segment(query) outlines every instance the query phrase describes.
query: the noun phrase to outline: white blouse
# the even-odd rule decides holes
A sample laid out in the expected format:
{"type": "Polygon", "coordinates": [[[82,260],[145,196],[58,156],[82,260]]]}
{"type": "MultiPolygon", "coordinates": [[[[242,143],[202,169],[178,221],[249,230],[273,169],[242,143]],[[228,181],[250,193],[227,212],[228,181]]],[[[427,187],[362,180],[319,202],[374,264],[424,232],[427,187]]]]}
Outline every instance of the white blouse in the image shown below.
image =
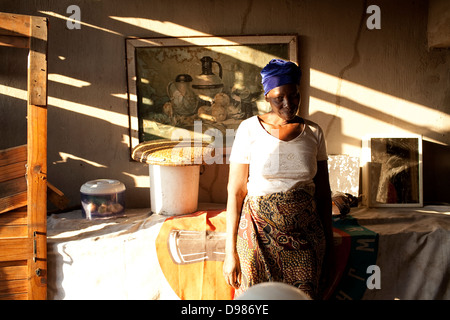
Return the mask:
{"type": "Polygon", "coordinates": [[[326,144],[322,130],[319,125],[309,120],[304,120],[305,124],[304,129],[297,137],[289,141],[283,141],[271,135],[264,129],[257,116],[253,116],[243,121],[237,129],[230,156],[229,161],[232,162],[249,164],[249,176],[247,186],[249,196],[260,196],[283,191],[287,191],[298,186],[313,184],[313,179],[317,171],[317,161],[327,160],[326,144]]]}

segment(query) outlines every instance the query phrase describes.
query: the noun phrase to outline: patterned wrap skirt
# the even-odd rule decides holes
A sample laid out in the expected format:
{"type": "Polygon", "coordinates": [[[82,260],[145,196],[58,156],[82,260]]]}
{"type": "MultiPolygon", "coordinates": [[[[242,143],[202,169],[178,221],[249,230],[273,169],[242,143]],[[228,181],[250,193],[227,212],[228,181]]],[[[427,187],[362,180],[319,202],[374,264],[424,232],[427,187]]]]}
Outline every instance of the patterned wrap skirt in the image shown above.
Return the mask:
{"type": "Polygon", "coordinates": [[[273,281],[288,283],[300,289],[312,299],[319,299],[319,279],[326,246],[324,231],[320,218],[317,213],[314,197],[314,185],[303,188],[299,188],[285,192],[275,193],[263,196],[247,196],[244,201],[237,233],[237,251],[239,256],[241,268],[241,286],[235,292],[236,298],[251,286],[259,283],[273,281]]]}

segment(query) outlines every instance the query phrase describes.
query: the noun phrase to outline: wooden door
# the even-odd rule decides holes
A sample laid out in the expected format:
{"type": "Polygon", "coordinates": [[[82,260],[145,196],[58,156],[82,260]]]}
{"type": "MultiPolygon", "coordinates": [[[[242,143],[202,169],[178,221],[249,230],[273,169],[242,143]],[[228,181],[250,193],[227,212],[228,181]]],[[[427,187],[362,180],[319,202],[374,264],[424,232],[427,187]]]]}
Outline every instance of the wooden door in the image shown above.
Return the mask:
{"type": "Polygon", "coordinates": [[[47,28],[47,18],[39,17],[0,13],[0,45],[29,49],[27,84],[27,145],[0,151],[0,299],[46,299],[47,285],[46,221],[47,209],[47,28]]]}

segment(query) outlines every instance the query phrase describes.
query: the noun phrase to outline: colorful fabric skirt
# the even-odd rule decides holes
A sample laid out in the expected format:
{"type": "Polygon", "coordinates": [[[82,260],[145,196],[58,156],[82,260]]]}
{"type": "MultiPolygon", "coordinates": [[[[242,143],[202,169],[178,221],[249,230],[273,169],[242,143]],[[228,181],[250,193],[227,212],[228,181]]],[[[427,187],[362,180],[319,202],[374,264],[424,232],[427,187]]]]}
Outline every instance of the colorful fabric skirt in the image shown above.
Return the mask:
{"type": "Polygon", "coordinates": [[[247,196],[244,202],[238,229],[237,248],[241,266],[241,286],[235,293],[236,297],[253,285],[263,282],[275,281],[288,283],[302,290],[313,299],[318,298],[319,280],[323,258],[325,253],[325,237],[321,221],[316,211],[316,204],[313,196],[314,188],[308,187],[262,196],[247,196]]]}

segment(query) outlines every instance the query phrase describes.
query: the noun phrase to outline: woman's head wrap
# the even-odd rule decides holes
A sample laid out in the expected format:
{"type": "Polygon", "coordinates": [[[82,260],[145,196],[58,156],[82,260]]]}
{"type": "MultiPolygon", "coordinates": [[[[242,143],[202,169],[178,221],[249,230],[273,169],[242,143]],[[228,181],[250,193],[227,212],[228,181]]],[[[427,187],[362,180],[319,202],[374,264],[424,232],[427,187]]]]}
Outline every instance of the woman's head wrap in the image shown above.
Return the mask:
{"type": "Polygon", "coordinates": [[[282,86],[282,85],[294,83],[295,84],[299,84],[301,76],[301,71],[299,67],[293,62],[287,61],[280,59],[273,59],[261,70],[262,82],[263,86],[265,95],[271,90],[276,87],[282,86]]]}

